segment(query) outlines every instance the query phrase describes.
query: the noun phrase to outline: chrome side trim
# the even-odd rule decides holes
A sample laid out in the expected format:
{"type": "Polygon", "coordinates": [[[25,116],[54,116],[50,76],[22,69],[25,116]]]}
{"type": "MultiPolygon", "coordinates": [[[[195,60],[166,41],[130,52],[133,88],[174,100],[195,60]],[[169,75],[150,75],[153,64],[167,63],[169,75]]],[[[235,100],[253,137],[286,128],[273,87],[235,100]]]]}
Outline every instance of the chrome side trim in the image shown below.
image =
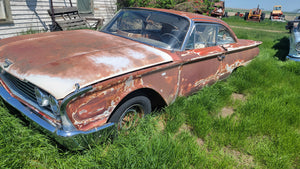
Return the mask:
{"type": "Polygon", "coordinates": [[[46,134],[55,139],[55,140],[69,149],[75,150],[84,148],[91,144],[93,144],[99,142],[99,141],[104,139],[112,133],[114,131],[110,129],[115,126],[114,123],[108,123],[100,127],[87,131],[68,131],[62,130],[50,124],[48,120],[37,115],[38,113],[28,107],[24,105],[18,100],[10,95],[2,85],[0,83],[0,95],[3,99],[5,101],[13,107],[19,111],[29,120],[34,122],[33,124],[43,131],[46,134]]]}

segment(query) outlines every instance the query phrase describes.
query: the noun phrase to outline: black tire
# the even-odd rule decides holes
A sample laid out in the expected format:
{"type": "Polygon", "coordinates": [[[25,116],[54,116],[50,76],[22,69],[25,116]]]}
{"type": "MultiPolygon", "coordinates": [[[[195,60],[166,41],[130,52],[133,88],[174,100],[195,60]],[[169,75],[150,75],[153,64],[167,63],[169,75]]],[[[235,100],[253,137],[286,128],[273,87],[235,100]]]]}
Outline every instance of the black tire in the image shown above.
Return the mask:
{"type": "Polygon", "coordinates": [[[248,20],[249,13],[247,12],[246,11],[244,18],[244,20],[248,20]]]}
{"type": "Polygon", "coordinates": [[[145,96],[136,96],[126,101],[120,106],[117,109],[111,117],[109,121],[109,122],[113,122],[117,124],[118,128],[119,129],[123,129],[127,130],[135,126],[138,119],[143,117],[146,115],[151,113],[151,103],[149,99],[145,96]]]}
{"type": "Polygon", "coordinates": [[[262,13],[261,16],[261,17],[262,22],[265,18],[265,13],[262,13]]]}

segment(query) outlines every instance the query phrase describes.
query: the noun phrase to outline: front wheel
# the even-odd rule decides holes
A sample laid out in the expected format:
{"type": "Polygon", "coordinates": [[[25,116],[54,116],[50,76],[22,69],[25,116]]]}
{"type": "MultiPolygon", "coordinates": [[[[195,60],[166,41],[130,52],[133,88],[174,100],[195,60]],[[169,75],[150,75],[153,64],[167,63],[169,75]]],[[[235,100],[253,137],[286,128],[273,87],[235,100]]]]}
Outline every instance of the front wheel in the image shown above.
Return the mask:
{"type": "Polygon", "coordinates": [[[146,115],[151,113],[151,103],[149,99],[145,96],[136,96],[126,101],[119,107],[117,109],[112,116],[109,121],[109,122],[113,122],[118,124],[118,129],[123,129],[128,130],[137,125],[138,120],[146,115]]]}

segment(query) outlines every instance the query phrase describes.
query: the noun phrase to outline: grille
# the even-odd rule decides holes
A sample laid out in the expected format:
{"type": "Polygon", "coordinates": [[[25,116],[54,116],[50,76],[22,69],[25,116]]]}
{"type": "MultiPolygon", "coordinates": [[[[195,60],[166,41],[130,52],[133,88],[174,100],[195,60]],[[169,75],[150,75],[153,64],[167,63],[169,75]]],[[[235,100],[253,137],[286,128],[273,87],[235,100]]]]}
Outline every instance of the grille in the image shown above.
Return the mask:
{"type": "Polygon", "coordinates": [[[49,116],[53,118],[57,119],[58,117],[52,113],[50,106],[44,107],[39,106],[36,100],[35,92],[34,91],[35,85],[31,84],[33,83],[23,81],[19,79],[8,73],[4,72],[0,75],[1,78],[4,82],[10,89],[12,93],[13,93],[22,99],[26,101],[30,104],[32,105],[39,110],[43,112],[49,116]]]}
{"type": "Polygon", "coordinates": [[[21,95],[25,96],[26,98],[31,100],[32,101],[36,102],[36,99],[34,89],[35,86],[32,84],[31,83],[22,81],[7,73],[5,73],[4,76],[5,76],[7,80],[6,83],[9,82],[11,87],[18,90],[19,91],[21,95]]]}

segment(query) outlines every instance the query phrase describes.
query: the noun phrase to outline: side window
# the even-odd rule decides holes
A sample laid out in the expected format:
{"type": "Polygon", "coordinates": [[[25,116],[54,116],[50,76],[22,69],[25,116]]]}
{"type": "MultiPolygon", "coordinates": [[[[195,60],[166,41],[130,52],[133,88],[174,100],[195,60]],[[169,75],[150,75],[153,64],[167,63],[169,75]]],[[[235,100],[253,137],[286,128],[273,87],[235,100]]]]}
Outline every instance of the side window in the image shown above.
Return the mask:
{"type": "Polygon", "coordinates": [[[217,45],[229,44],[230,43],[235,43],[235,41],[233,37],[231,35],[228,29],[227,30],[224,26],[220,26],[218,30],[217,41],[217,45]]]}
{"type": "Polygon", "coordinates": [[[10,8],[10,4],[9,0],[0,0],[0,24],[3,23],[11,23],[12,21],[11,11],[10,8]]]}
{"type": "Polygon", "coordinates": [[[193,31],[190,36],[186,46],[186,50],[194,49],[198,49],[208,47],[217,45],[216,44],[216,30],[217,26],[212,24],[196,24],[193,31]]]}

